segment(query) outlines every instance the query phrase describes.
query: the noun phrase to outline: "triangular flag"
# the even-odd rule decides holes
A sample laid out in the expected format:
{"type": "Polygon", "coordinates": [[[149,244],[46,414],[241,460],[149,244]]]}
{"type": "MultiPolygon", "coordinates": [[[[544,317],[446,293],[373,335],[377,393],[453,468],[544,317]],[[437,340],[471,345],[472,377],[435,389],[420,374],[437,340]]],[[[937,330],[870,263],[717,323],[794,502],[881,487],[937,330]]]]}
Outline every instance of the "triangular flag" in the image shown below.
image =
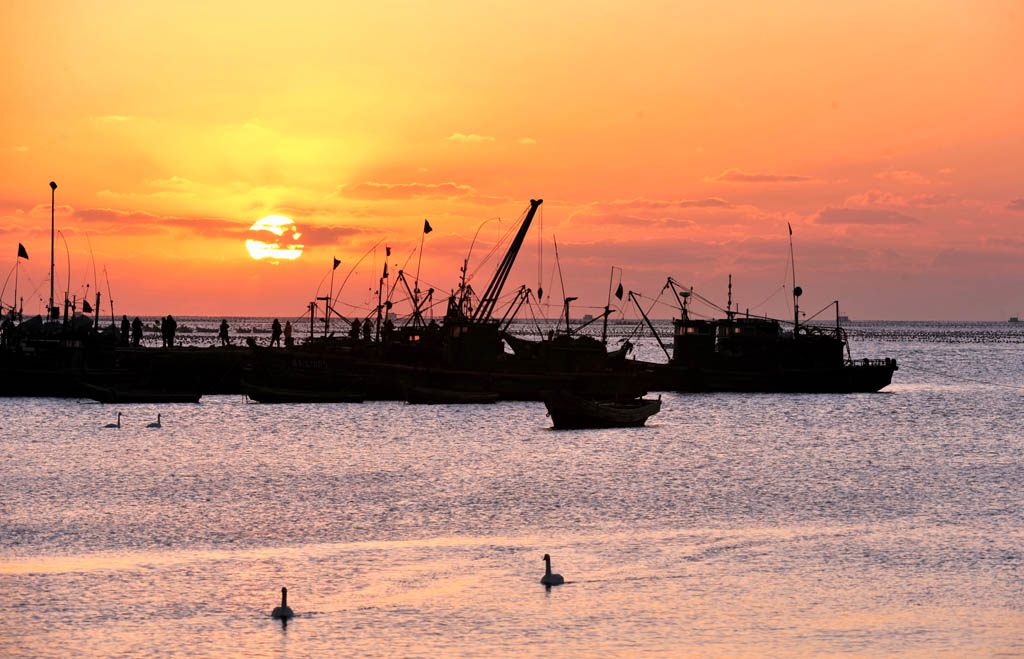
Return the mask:
{"type": "Polygon", "coordinates": [[[389,246],[386,246],[386,256],[390,256],[391,252],[391,250],[389,246]]]}
{"type": "Polygon", "coordinates": [[[428,234],[429,233],[433,230],[428,221],[425,218],[424,222],[424,226],[423,230],[424,234],[428,234]]]}
{"type": "Polygon", "coordinates": [[[23,258],[27,260],[29,258],[26,250],[23,244],[19,243],[18,248],[18,258],[23,258]]]}
{"type": "Polygon", "coordinates": [[[624,292],[622,284],[620,283],[617,288],[615,294],[615,295],[620,301],[621,299],[622,301],[624,292]]]}
{"type": "Polygon", "coordinates": [[[88,301],[87,300],[83,300],[83,312],[86,313],[92,313],[92,308],[88,301]]]}
{"type": "Polygon", "coordinates": [[[792,228],[790,223],[787,223],[788,228],[789,232],[789,234],[791,237],[793,233],[792,228]]]}
{"type": "Polygon", "coordinates": [[[340,265],[341,261],[336,258],[334,258],[333,262],[333,266],[332,270],[337,268],[340,265]]]}

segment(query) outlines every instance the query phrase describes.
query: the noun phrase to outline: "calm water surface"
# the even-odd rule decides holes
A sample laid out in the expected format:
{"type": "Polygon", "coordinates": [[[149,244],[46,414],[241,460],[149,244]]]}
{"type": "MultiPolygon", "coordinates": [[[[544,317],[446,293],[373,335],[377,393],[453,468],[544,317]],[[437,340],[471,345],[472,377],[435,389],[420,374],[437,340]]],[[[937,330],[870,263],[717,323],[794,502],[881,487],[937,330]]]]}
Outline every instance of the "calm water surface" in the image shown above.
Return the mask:
{"type": "MultiPolygon", "coordinates": [[[[854,326],[853,357],[896,357],[902,363],[893,385],[876,395],[664,395],[664,409],[644,429],[553,432],[542,403],[502,403],[495,406],[410,406],[399,403],[259,406],[238,397],[207,397],[198,405],[108,406],[53,399],[0,399],[0,609],[4,618],[0,654],[37,656],[171,654],[210,655],[714,655],[1020,655],[1024,653],[1024,444],[1022,433],[1024,332],[1004,324],[854,326]],[[285,628],[268,617],[283,585],[298,616],[285,628]],[[539,584],[545,552],[569,583],[548,591],[539,584]],[[123,430],[102,429],[119,411],[126,413],[123,430]],[[143,427],[162,412],[163,429],[143,427]]],[[[658,347],[646,341],[640,352],[653,358],[658,347]]]]}

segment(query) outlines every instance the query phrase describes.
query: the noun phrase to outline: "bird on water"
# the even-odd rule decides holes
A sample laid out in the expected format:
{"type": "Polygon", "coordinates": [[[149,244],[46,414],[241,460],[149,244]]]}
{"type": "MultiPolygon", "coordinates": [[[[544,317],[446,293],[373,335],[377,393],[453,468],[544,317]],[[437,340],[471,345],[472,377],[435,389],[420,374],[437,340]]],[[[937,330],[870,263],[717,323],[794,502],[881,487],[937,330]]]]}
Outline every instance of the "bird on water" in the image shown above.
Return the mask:
{"type": "Polygon", "coordinates": [[[543,558],[546,565],[545,570],[545,574],[542,578],[541,583],[547,586],[561,585],[565,583],[564,578],[559,574],[553,574],[551,571],[550,556],[546,553],[543,558]]]}
{"type": "Polygon", "coordinates": [[[274,608],[270,616],[275,619],[287,620],[293,618],[294,614],[291,608],[287,604],[287,588],[282,586],[281,593],[281,605],[274,608]]]}
{"type": "Polygon", "coordinates": [[[110,423],[105,425],[104,428],[114,428],[121,429],[121,421],[122,413],[118,412],[117,419],[117,423],[110,423]]]}
{"type": "Polygon", "coordinates": [[[151,423],[147,424],[146,428],[162,428],[161,421],[161,414],[159,413],[156,421],[151,423]]]}

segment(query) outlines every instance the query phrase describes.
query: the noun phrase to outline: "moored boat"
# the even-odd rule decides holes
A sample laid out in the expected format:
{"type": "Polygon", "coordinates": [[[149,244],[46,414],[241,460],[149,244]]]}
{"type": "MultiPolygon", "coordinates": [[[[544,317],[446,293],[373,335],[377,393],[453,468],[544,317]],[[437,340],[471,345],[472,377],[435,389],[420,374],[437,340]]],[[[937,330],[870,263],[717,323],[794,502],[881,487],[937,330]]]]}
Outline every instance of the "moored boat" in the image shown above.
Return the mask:
{"type": "Polygon", "coordinates": [[[339,389],[321,389],[313,387],[296,387],[268,386],[256,384],[242,380],[242,391],[250,399],[260,403],[274,404],[285,403],[362,403],[365,397],[363,393],[353,388],[339,389]]]}
{"type": "Polygon", "coordinates": [[[175,390],[133,387],[106,387],[84,382],[79,385],[84,396],[103,403],[118,403],[123,404],[146,403],[198,403],[202,394],[196,391],[175,390]]]}
{"type": "Polygon", "coordinates": [[[643,426],[649,418],[661,410],[661,398],[654,399],[640,398],[625,400],[594,400],[559,391],[545,397],[544,402],[553,423],[555,429],[609,428],[620,427],[636,427],[643,426]]]}
{"type": "Polygon", "coordinates": [[[484,391],[465,391],[413,385],[405,387],[406,402],[413,404],[492,404],[498,401],[500,395],[496,392],[484,391]]]}

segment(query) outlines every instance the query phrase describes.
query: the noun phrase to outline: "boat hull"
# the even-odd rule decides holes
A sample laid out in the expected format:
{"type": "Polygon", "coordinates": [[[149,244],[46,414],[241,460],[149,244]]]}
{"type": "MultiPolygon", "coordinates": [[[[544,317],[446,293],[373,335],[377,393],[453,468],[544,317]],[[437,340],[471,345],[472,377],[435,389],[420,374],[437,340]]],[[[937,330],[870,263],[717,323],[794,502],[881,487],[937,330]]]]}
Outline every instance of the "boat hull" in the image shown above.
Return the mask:
{"type": "Polygon", "coordinates": [[[653,373],[653,389],[664,391],[695,392],[802,393],[875,393],[892,383],[892,375],[898,368],[894,360],[875,360],[867,363],[849,363],[844,366],[812,368],[786,368],[755,370],[689,367],[666,364],[648,364],[653,373]]]}
{"type": "Polygon", "coordinates": [[[562,392],[557,392],[544,398],[544,402],[553,423],[554,429],[568,429],[638,427],[643,426],[649,418],[660,411],[661,399],[638,399],[622,402],[590,400],[562,392]]]}
{"type": "Polygon", "coordinates": [[[84,396],[102,403],[132,404],[193,403],[199,403],[202,393],[194,391],[179,391],[148,389],[126,389],[100,386],[82,383],[81,392],[84,396]]]}

